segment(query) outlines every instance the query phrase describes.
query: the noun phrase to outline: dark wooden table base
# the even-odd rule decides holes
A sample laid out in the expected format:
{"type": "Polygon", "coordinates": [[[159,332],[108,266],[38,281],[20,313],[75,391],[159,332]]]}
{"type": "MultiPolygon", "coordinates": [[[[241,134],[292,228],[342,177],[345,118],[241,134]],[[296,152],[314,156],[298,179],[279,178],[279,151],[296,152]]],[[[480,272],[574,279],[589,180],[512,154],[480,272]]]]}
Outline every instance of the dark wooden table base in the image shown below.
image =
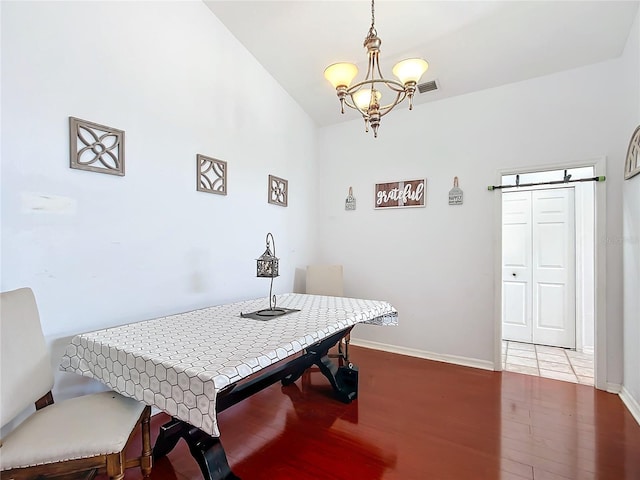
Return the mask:
{"type": "MultiPolygon", "coordinates": [[[[303,375],[311,366],[316,366],[329,381],[338,399],[344,403],[349,403],[357,398],[358,388],[358,370],[354,365],[338,366],[329,358],[328,351],[350,333],[352,327],[332,335],[318,343],[307,348],[303,354],[290,360],[281,362],[260,375],[256,375],[241,383],[235,384],[221,392],[216,399],[216,409],[219,413],[279,381],[285,386],[291,385],[303,375]]],[[[184,439],[201,470],[205,480],[241,480],[231,471],[226,455],[219,438],[215,438],[179,419],[175,418],[162,426],[153,451],[154,460],[164,457],[174,448],[180,439],[184,439]]]]}

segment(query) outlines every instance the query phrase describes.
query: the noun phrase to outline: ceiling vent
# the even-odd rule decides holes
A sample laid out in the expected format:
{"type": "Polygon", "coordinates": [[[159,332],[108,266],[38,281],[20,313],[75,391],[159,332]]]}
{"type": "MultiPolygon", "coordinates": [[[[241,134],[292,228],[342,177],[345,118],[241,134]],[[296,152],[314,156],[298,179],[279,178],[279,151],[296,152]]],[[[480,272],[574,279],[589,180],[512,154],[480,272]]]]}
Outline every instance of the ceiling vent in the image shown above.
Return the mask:
{"type": "Polygon", "coordinates": [[[438,85],[436,84],[436,80],[432,80],[434,81],[425,82],[417,85],[417,87],[418,91],[422,94],[428,92],[433,91],[438,89],[438,85]]]}

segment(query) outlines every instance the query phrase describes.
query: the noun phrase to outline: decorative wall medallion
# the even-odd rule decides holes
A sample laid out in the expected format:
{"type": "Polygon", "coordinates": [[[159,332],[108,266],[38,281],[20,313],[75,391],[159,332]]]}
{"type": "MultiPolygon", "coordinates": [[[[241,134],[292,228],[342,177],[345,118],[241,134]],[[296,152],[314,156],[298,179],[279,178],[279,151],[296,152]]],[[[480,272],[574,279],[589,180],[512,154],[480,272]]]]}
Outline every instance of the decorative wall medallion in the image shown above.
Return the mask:
{"type": "Polygon", "coordinates": [[[70,167],[72,168],[121,176],[125,175],[124,131],[73,117],[69,117],[70,123],[70,167]]]}
{"type": "Polygon", "coordinates": [[[268,180],[268,190],[269,194],[268,201],[269,203],[281,206],[287,207],[288,203],[288,181],[284,179],[271,175],[269,175],[268,180]]]}
{"type": "Polygon", "coordinates": [[[454,179],[454,183],[453,187],[449,192],[449,205],[463,205],[463,191],[459,188],[457,175],[454,179]]]}
{"type": "Polygon", "coordinates": [[[426,194],[426,179],[421,179],[417,180],[409,180],[385,183],[375,184],[375,194],[374,205],[376,209],[391,208],[416,207],[424,207],[426,194]]]}
{"type": "Polygon", "coordinates": [[[197,154],[197,190],[203,192],[225,195],[227,194],[227,162],[199,154],[197,154]]]}
{"type": "Polygon", "coordinates": [[[355,210],[356,208],[356,200],[354,196],[353,195],[353,191],[351,186],[350,188],[349,186],[348,195],[345,201],[345,210],[349,211],[351,210],[355,210]]]}
{"type": "Polygon", "coordinates": [[[638,126],[632,135],[627,152],[624,174],[625,181],[640,173],[640,126],[638,126]]]}

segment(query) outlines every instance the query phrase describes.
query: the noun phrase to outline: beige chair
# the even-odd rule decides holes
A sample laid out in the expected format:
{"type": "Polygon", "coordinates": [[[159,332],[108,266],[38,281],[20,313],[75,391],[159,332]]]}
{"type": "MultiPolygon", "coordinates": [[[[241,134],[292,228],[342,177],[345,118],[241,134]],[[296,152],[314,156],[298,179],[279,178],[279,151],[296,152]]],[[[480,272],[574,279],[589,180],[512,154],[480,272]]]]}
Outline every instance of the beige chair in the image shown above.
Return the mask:
{"type": "Polygon", "coordinates": [[[0,293],[0,375],[0,417],[3,428],[34,402],[36,410],[3,439],[0,448],[0,476],[3,480],[40,479],[89,472],[81,478],[92,478],[94,473],[105,473],[112,479],[123,479],[126,467],[140,466],[144,475],[150,475],[152,463],[150,441],[150,407],[113,392],[105,392],[83,396],[60,402],[54,403],[51,391],[54,379],[50,357],[41,327],[34,295],[29,288],[0,293]],[[140,457],[127,461],[124,452],[139,425],[142,431],[142,452],[140,457]]]}
{"type": "Polygon", "coordinates": [[[306,293],[310,294],[342,297],[344,296],[343,283],[343,269],[342,265],[308,265],[306,271],[306,293]]]}
{"type": "MultiPolygon", "coordinates": [[[[340,297],[344,296],[343,279],[343,269],[342,265],[308,265],[306,271],[306,293],[316,295],[335,296],[340,297]]],[[[347,334],[342,341],[338,343],[338,352],[337,357],[341,366],[344,362],[349,363],[348,354],[348,350],[350,339],[350,334],[347,334]]]]}

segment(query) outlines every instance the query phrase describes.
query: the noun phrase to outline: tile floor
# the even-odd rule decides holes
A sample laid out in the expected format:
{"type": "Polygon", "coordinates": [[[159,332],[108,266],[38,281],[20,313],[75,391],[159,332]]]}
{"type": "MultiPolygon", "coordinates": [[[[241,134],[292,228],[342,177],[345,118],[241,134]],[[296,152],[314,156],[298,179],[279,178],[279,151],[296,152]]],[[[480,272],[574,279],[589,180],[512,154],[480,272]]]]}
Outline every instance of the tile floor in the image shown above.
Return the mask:
{"type": "Polygon", "coordinates": [[[503,341],[502,347],[503,363],[503,370],[532,375],[589,385],[594,385],[594,370],[593,355],[561,348],[508,341],[503,341]]]}

